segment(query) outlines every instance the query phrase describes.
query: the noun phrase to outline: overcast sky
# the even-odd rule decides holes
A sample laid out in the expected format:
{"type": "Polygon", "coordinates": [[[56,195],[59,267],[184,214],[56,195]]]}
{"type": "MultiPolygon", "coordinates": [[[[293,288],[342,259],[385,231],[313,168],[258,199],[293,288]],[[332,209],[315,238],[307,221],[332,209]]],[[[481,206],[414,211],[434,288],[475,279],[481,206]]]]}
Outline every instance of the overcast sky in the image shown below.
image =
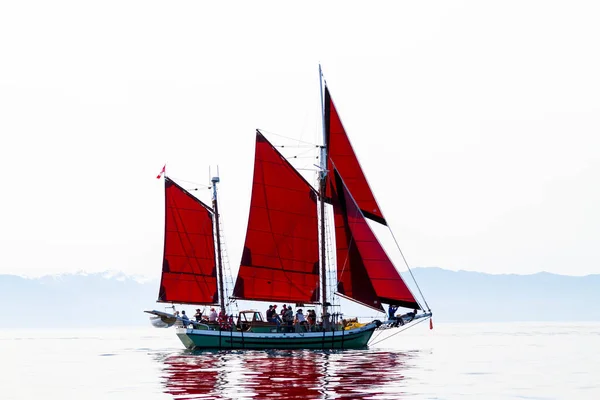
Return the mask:
{"type": "MultiPolygon", "coordinates": [[[[318,66],[320,62],[340,115],[378,200],[411,266],[500,273],[532,273],[543,271],[574,275],[600,273],[600,94],[600,7],[595,1],[411,2],[339,2],[253,3],[126,1],[58,1],[3,2],[0,7],[0,160],[4,169],[0,211],[0,272],[32,276],[63,272],[115,270],[158,278],[161,266],[163,231],[163,183],[155,178],[166,161],[168,174],[175,179],[207,184],[209,166],[219,165],[221,208],[230,263],[237,268],[245,231],[251,185],[255,129],[261,127],[275,144],[281,135],[313,143],[320,139],[318,66]]],[[[316,160],[298,158],[295,165],[308,169],[316,160]]],[[[288,154],[310,155],[301,147],[287,149],[288,154]]],[[[196,192],[209,202],[209,190],[196,192]]],[[[188,189],[202,186],[183,183],[188,189]]]]}

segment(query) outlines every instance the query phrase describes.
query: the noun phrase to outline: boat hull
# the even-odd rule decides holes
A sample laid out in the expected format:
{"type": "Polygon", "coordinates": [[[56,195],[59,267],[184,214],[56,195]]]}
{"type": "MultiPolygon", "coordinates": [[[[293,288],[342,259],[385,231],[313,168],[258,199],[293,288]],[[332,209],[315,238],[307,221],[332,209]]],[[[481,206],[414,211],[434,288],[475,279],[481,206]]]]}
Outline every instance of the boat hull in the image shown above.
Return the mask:
{"type": "Polygon", "coordinates": [[[375,323],[371,323],[362,327],[350,330],[327,332],[283,333],[261,333],[230,331],[223,331],[201,330],[185,328],[176,328],[177,335],[187,349],[193,349],[353,349],[366,347],[369,340],[377,327],[375,323]]]}

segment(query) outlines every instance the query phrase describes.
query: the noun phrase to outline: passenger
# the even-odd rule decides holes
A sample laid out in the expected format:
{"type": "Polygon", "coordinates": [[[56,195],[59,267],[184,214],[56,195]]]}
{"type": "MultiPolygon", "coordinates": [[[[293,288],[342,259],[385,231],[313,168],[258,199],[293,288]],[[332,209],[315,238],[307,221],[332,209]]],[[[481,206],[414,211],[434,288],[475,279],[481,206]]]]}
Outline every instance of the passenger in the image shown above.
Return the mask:
{"type": "Polygon", "coordinates": [[[213,322],[213,323],[217,321],[217,316],[218,318],[217,312],[216,312],[214,307],[210,309],[209,320],[209,322],[213,322]]]}
{"type": "Polygon", "coordinates": [[[293,332],[294,312],[293,314],[292,306],[288,306],[286,311],[284,320],[286,323],[288,332],[293,332]]]}
{"type": "Polygon", "coordinates": [[[196,312],[194,316],[197,323],[202,321],[202,311],[200,309],[196,309],[196,312]]]}
{"type": "Polygon", "coordinates": [[[230,330],[230,326],[228,322],[229,319],[224,309],[222,309],[219,313],[217,322],[219,323],[219,326],[221,330],[230,330]]]}
{"type": "Polygon", "coordinates": [[[182,322],[184,327],[187,327],[190,323],[190,321],[188,317],[185,312],[185,310],[184,310],[180,313],[182,314],[181,316],[182,322]]]}
{"type": "Polygon", "coordinates": [[[272,319],[273,309],[273,305],[269,305],[268,311],[267,309],[265,316],[266,318],[266,321],[270,322],[272,319]]]}
{"type": "Polygon", "coordinates": [[[417,313],[417,309],[414,309],[413,312],[411,312],[407,313],[403,316],[409,318],[407,322],[411,322],[416,317],[417,313]]]}
{"type": "Polygon", "coordinates": [[[388,310],[388,315],[390,320],[394,320],[395,318],[395,314],[399,306],[390,304],[388,310]]]}
{"type": "Polygon", "coordinates": [[[307,320],[308,320],[309,329],[312,331],[313,331],[316,323],[316,315],[315,311],[311,309],[312,310],[308,310],[307,320]]]}
{"type": "Polygon", "coordinates": [[[396,322],[391,326],[395,327],[402,326],[406,323],[412,322],[417,314],[417,309],[415,309],[411,312],[409,312],[405,314],[395,317],[396,322]],[[406,321],[404,320],[407,319],[406,321]]]}
{"type": "Polygon", "coordinates": [[[282,321],[285,321],[285,314],[287,310],[286,304],[283,304],[282,309],[280,313],[280,317],[282,321]]]}
{"type": "Polygon", "coordinates": [[[296,315],[296,332],[300,332],[307,331],[308,329],[308,324],[303,313],[302,309],[298,309],[296,315]]]}
{"type": "Polygon", "coordinates": [[[276,310],[277,306],[278,305],[273,305],[272,311],[271,314],[271,320],[270,318],[269,322],[275,322],[277,325],[278,331],[281,323],[281,320],[276,310]]]}

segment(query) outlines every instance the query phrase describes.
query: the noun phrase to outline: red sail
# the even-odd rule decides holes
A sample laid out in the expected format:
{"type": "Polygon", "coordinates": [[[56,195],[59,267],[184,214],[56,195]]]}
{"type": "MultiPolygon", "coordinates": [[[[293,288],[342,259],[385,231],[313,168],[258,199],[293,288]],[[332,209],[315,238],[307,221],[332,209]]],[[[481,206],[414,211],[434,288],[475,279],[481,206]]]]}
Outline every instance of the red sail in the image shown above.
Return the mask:
{"type": "Polygon", "coordinates": [[[194,304],[214,304],[218,302],[212,215],[210,208],[167,177],[165,177],[165,234],[163,267],[158,301],[163,302],[194,304]]]}
{"type": "Polygon", "coordinates": [[[316,192],[273,146],[257,130],[254,174],[251,205],[245,243],[240,267],[234,291],[234,297],[243,299],[279,302],[306,303],[318,301],[319,270],[318,265],[319,258],[316,192]]]}
{"type": "MultiPolygon", "coordinates": [[[[328,155],[328,171],[333,171],[333,165],[337,169],[362,212],[365,217],[387,226],[387,224],[371,190],[337,112],[327,87],[325,87],[325,111],[324,115],[325,121],[325,138],[328,155]]],[[[326,196],[331,197],[330,187],[328,186],[326,196]]]]}
{"type": "Polygon", "coordinates": [[[333,200],[336,240],[337,260],[338,290],[339,294],[378,310],[382,310],[382,303],[394,304],[409,308],[419,308],[415,299],[372,231],[341,178],[339,172],[334,169],[332,177],[335,181],[330,182],[330,190],[334,193],[333,200]]]}

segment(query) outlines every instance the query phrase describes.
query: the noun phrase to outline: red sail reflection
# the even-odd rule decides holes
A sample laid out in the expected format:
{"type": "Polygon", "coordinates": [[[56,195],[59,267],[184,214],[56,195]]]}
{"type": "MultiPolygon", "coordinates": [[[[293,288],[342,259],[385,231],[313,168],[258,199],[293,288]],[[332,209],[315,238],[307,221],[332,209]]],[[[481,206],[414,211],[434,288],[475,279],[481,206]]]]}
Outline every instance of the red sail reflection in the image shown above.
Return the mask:
{"type": "Polygon", "coordinates": [[[318,399],[342,397],[356,399],[402,397],[404,373],[408,367],[404,363],[416,353],[406,353],[370,350],[350,351],[241,351],[237,352],[221,351],[197,353],[184,353],[168,357],[163,361],[164,365],[163,375],[165,391],[176,399],[190,399],[195,398],[212,399],[233,398],[237,399],[264,398],[276,396],[287,399],[318,399]]]}
{"type": "Polygon", "coordinates": [[[184,354],[170,357],[164,360],[164,368],[163,383],[165,386],[165,393],[170,394],[177,399],[189,399],[194,398],[201,394],[203,398],[220,398],[215,383],[217,380],[219,372],[217,366],[219,360],[216,353],[211,357],[200,357],[184,354]]]}

